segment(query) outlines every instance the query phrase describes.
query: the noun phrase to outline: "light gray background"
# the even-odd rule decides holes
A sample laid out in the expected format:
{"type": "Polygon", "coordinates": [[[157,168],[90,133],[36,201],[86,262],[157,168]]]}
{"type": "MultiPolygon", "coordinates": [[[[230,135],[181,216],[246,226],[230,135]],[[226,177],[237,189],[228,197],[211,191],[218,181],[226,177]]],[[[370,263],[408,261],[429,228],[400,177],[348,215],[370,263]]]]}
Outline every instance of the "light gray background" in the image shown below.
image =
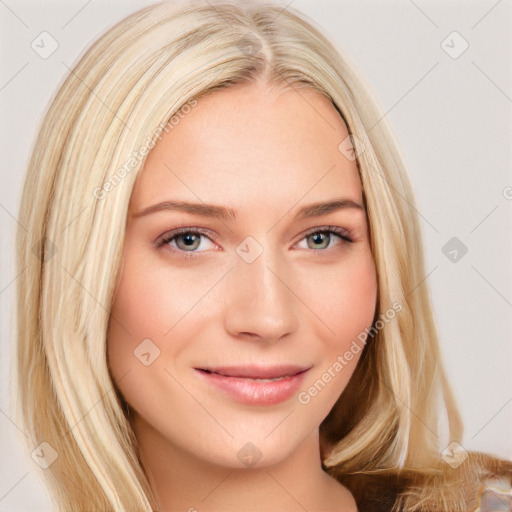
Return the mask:
{"type": "MultiPolygon", "coordinates": [[[[308,14],[347,52],[366,78],[390,119],[406,156],[417,197],[426,252],[427,281],[430,286],[446,365],[467,426],[463,446],[512,459],[511,291],[511,208],[512,204],[511,153],[511,0],[468,1],[383,0],[361,1],[293,0],[290,4],[308,14]],[[469,48],[455,60],[446,53],[440,44],[455,30],[469,43],[469,48]],[[455,264],[443,254],[442,248],[454,235],[468,247],[468,253],[455,264]]],[[[12,310],[16,277],[13,264],[13,241],[21,183],[38,124],[48,103],[71,66],[90,43],[122,17],[152,2],[143,0],[113,1],[29,1],[0,0],[0,63],[1,175],[0,220],[3,246],[0,281],[1,326],[0,467],[0,512],[50,511],[51,505],[45,489],[38,479],[38,468],[20,446],[20,431],[12,421],[8,398],[9,354],[14,342],[14,318],[12,310]],[[31,47],[31,42],[45,30],[58,41],[59,47],[48,59],[42,59],[31,47]]],[[[453,36],[446,41],[455,52],[461,45],[453,36]]]]}

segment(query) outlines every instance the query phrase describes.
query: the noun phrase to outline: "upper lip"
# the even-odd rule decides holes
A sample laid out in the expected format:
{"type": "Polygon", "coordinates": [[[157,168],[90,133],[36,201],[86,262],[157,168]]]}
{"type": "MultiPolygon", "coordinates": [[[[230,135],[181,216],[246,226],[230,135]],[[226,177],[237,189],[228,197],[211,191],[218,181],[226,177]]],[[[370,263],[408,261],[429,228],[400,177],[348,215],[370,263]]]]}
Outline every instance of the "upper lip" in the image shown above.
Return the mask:
{"type": "Polygon", "coordinates": [[[311,367],[294,365],[242,365],[240,366],[226,366],[204,367],[199,367],[195,369],[230,377],[261,379],[270,379],[282,377],[293,376],[308,370],[311,367]]]}

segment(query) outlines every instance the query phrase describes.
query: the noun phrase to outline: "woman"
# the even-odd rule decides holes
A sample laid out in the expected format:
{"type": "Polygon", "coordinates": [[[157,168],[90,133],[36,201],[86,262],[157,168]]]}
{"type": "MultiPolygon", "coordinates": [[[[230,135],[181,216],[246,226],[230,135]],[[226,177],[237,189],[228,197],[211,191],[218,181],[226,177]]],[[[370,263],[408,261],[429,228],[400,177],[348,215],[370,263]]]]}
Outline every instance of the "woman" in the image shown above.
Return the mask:
{"type": "Polygon", "coordinates": [[[102,36],[78,63],[55,98],[39,133],[22,198],[18,244],[19,284],[18,371],[23,420],[40,450],[51,490],[60,510],[139,511],[206,510],[475,510],[487,479],[495,476],[506,491],[512,472],[511,463],[461,450],[462,426],[442,365],[426,285],[418,221],[400,198],[413,199],[409,181],[386,124],[354,71],[325,38],[291,9],[240,3],[169,2],[151,6],[128,17],[102,36]],[[447,418],[449,435],[442,436],[438,419],[447,418]]]}

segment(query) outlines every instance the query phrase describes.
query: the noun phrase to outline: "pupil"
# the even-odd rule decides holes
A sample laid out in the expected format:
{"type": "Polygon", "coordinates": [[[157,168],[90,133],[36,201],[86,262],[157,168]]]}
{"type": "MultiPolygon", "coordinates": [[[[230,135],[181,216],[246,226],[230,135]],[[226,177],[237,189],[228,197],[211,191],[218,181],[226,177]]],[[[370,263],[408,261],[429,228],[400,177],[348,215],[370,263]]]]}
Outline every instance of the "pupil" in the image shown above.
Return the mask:
{"type": "Polygon", "coordinates": [[[194,239],[195,235],[188,234],[183,236],[185,243],[185,245],[193,245],[195,240],[194,239]]]}
{"type": "Polygon", "coordinates": [[[313,235],[313,240],[315,244],[321,244],[326,241],[325,240],[321,240],[327,235],[320,233],[316,233],[318,234],[313,235]]]}

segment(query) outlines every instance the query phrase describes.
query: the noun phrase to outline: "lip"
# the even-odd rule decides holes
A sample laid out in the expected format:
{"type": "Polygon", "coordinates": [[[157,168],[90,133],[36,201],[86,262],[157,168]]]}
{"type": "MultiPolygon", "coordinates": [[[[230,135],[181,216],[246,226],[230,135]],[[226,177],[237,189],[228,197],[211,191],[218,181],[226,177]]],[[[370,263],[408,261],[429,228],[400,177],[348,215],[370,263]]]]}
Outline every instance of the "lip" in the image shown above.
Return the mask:
{"type": "Polygon", "coordinates": [[[248,365],[241,366],[230,366],[195,368],[196,372],[210,385],[216,387],[230,396],[237,402],[252,405],[271,405],[280,403],[285,401],[295,394],[303,380],[305,375],[311,367],[292,365],[260,366],[248,365]]]}

